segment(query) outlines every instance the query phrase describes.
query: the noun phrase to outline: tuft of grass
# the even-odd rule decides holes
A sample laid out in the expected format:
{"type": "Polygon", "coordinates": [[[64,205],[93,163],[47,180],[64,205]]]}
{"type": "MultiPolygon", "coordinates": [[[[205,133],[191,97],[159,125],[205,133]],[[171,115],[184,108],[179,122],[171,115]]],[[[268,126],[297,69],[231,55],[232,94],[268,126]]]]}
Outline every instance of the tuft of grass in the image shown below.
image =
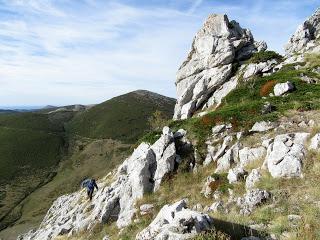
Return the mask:
{"type": "Polygon", "coordinates": [[[231,240],[231,237],[228,235],[220,231],[218,231],[214,229],[211,230],[203,233],[202,233],[191,239],[194,240],[231,240]]]}
{"type": "Polygon", "coordinates": [[[307,63],[306,68],[310,70],[311,68],[311,70],[317,67],[320,67],[320,54],[305,54],[305,60],[307,63]]]}

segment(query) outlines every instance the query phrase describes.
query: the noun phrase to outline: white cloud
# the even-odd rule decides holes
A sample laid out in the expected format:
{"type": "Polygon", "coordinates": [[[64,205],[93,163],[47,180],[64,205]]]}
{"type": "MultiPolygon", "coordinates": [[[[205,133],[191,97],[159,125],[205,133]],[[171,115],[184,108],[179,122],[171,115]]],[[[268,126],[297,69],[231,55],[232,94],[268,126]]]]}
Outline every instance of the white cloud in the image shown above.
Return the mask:
{"type": "Polygon", "coordinates": [[[190,14],[194,13],[197,8],[202,4],[203,0],[194,0],[194,1],[188,11],[189,15],[190,14]]]}
{"type": "MultiPolygon", "coordinates": [[[[207,15],[212,12],[228,13],[231,19],[236,19],[244,26],[252,29],[256,39],[266,39],[271,47],[279,50],[303,17],[283,11],[287,3],[283,0],[276,4],[275,10],[265,9],[266,1],[257,1],[249,8],[244,4],[240,5],[217,1],[188,0],[185,7],[135,6],[115,1],[83,0],[79,1],[51,0],[7,0],[0,6],[0,10],[15,12],[15,16],[0,17],[0,75],[2,90],[0,97],[1,105],[44,105],[48,104],[97,103],[125,92],[137,89],[146,89],[175,97],[175,73],[183,59],[185,58],[193,37],[207,15]]],[[[291,6],[290,10],[295,8],[291,6]]]]}

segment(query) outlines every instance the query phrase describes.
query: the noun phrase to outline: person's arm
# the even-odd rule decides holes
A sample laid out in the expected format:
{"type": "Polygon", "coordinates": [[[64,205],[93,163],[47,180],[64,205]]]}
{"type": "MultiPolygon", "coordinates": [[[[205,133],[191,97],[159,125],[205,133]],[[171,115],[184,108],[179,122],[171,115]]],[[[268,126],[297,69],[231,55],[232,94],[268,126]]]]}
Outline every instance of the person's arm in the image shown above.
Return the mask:
{"type": "Polygon", "coordinates": [[[95,181],[94,183],[94,188],[95,186],[98,191],[98,187],[95,181]]]}

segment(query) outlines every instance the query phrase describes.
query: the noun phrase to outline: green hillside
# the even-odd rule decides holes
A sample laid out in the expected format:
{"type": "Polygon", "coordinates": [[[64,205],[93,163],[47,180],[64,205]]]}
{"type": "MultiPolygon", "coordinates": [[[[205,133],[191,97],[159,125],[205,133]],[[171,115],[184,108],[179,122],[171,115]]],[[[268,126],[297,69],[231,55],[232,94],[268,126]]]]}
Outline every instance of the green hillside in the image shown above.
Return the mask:
{"type": "Polygon", "coordinates": [[[75,117],[67,126],[68,133],[93,138],[109,138],[132,143],[144,134],[147,129],[147,121],[151,114],[158,110],[162,111],[168,118],[172,118],[175,100],[170,98],[164,97],[160,95],[146,91],[136,91],[123,95],[119,96],[95,106],[75,117]]]}
{"type": "Polygon", "coordinates": [[[0,229],[4,227],[9,223],[15,220],[18,216],[14,213],[10,214],[11,210],[25,198],[29,194],[52,177],[54,169],[58,165],[64,146],[63,128],[61,122],[51,122],[47,115],[35,113],[17,113],[13,114],[0,114],[0,184],[1,188],[0,197],[0,229]]]}
{"type": "Polygon", "coordinates": [[[147,119],[157,110],[161,111],[168,119],[172,117],[175,100],[147,91],[136,91],[112,99],[92,107],[87,107],[79,105],[75,105],[33,112],[1,114],[0,118],[0,231],[13,223],[17,224],[0,233],[0,237],[8,238],[8,236],[15,236],[21,231],[37,225],[53,201],[60,195],[77,190],[82,179],[93,176],[97,178],[104,176],[108,170],[113,168],[127,156],[132,143],[150,129],[147,119]],[[8,235],[2,236],[2,232],[8,232],[8,235]]]}

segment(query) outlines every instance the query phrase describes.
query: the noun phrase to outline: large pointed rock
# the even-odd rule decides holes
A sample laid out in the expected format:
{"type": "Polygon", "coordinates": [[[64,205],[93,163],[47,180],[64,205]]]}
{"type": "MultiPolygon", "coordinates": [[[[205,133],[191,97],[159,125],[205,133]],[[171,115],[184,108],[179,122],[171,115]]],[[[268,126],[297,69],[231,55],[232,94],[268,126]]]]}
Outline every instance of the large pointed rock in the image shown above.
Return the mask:
{"type": "Polygon", "coordinates": [[[255,42],[251,33],[248,29],[244,29],[235,21],[230,21],[226,15],[218,14],[213,14],[208,17],[203,26],[196,35],[193,41],[192,46],[187,58],[178,70],[176,84],[178,97],[174,117],[176,119],[185,119],[192,116],[194,112],[203,107],[210,107],[210,105],[221,102],[221,99],[229,93],[237,84],[237,79],[231,79],[233,72],[232,64],[237,61],[245,59],[251,56],[254,52],[267,49],[265,43],[261,43],[255,42]]]}

